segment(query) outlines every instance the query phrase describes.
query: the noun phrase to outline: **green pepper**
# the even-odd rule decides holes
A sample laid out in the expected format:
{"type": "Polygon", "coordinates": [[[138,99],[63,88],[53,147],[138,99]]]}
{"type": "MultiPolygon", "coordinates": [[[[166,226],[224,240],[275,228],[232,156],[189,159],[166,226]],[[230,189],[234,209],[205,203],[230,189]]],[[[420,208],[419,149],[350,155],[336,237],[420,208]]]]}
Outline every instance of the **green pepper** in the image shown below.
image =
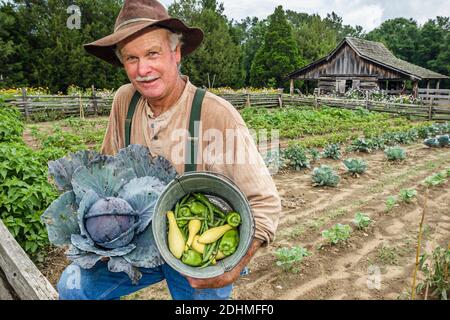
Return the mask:
{"type": "Polygon", "coordinates": [[[231,212],[227,214],[226,220],[227,222],[230,226],[235,227],[239,226],[241,222],[241,218],[239,213],[235,212],[231,212]]]}
{"type": "Polygon", "coordinates": [[[207,217],[208,212],[208,208],[205,205],[198,201],[194,201],[186,205],[189,207],[189,208],[192,214],[202,217],[207,217]]]}
{"type": "Polygon", "coordinates": [[[184,264],[195,267],[200,266],[202,263],[202,255],[194,250],[188,249],[190,250],[185,251],[183,254],[181,259],[184,264]]]}
{"type": "Polygon", "coordinates": [[[181,220],[177,220],[177,223],[178,227],[182,228],[183,227],[187,224],[189,220],[186,219],[186,220],[180,219],[182,218],[187,218],[192,217],[192,215],[191,210],[187,207],[181,207],[180,209],[179,207],[177,219],[179,219],[181,220]]]}
{"type": "Polygon", "coordinates": [[[195,193],[193,194],[195,198],[207,207],[209,214],[210,223],[211,222],[213,222],[214,218],[214,213],[213,206],[205,195],[197,193],[195,193]]]}
{"type": "Polygon", "coordinates": [[[221,240],[220,239],[219,249],[225,256],[229,256],[235,252],[238,246],[239,242],[239,235],[237,230],[236,229],[232,229],[232,230],[227,231],[223,236],[221,240]]]}

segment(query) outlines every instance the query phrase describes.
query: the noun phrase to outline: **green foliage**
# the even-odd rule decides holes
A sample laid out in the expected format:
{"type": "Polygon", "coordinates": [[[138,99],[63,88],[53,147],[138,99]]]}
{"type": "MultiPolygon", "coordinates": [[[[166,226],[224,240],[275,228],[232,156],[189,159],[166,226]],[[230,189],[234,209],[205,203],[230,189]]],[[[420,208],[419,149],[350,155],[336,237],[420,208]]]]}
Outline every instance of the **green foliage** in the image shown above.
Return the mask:
{"type": "Polygon", "coordinates": [[[358,212],[357,214],[356,212],[353,222],[357,227],[359,229],[366,229],[372,222],[372,220],[367,216],[360,212],[358,212]]]}
{"type": "Polygon", "coordinates": [[[321,155],[320,151],[315,148],[311,148],[310,150],[309,148],[309,152],[312,162],[317,162],[319,159],[320,161],[321,155]]]}
{"type": "Polygon", "coordinates": [[[354,140],[348,149],[348,151],[356,151],[361,152],[368,153],[372,151],[372,147],[370,143],[370,142],[363,138],[358,138],[354,140]]]}
{"type": "Polygon", "coordinates": [[[359,175],[365,173],[368,167],[367,163],[365,160],[361,159],[356,159],[350,158],[343,161],[343,162],[348,171],[349,172],[354,175],[359,175]]]}
{"type": "Polygon", "coordinates": [[[67,132],[63,131],[60,126],[53,126],[53,133],[49,135],[45,135],[47,136],[41,140],[42,146],[44,148],[54,147],[62,149],[68,152],[74,152],[79,150],[86,149],[86,147],[83,143],[81,138],[77,135],[67,132]]]}
{"type": "Polygon", "coordinates": [[[417,194],[417,190],[413,189],[409,189],[405,188],[406,189],[401,189],[399,193],[399,196],[402,201],[406,203],[410,203],[416,198],[417,194]]]}
{"type": "Polygon", "coordinates": [[[19,111],[15,107],[9,106],[3,103],[0,98],[0,143],[5,142],[16,142],[21,140],[24,128],[23,124],[21,120],[21,115],[19,111]]]}
{"type": "Polygon", "coordinates": [[[69,86],[74,83],[81,87],[89,87],[93,84],[98,88],[117,88],[127,81],[126,73],[119,68],[114,67],[85,52],[83,45],[110,34],[114,28],[115,18],[119,12],[122,0],[80,0],[75,2],[81,9],[81,29],[68,29],[66,23],[69,16],[67,9],[74,2],[55,0],[49,0],[30,3],[26,1],[2,2],[0,6],[0,52],[5,49],[2,44],[6,44],[6,54],[0,54],[0,63],[5,81],[1,84],[7,87],[16,86],[48,86],[51,92],[66,91],[69,86]]]}
{"type": "Polygon", "coordinates": [[[450,259],[450,247],[446,249],[438,246],[433,251],[431,255],[425,253],[421,255],[419,265],[424,277],[424,281],[419,283],[416,289],[418,293],[423,293],[427,286],[431,291],[431,296],[438,297],[442,300],[447,300],[450,292],[450,281],[449,277],[450,259]]]}
{"type": "Polygon", "coordinates": [[[49,154],[43,151],[37,152],[20,143],[0,143],[0,215],[5,224],[22,247],[33,257],[38,259],[42,257],[42,252],[39,250],[48,245],[47,234],[45,228],[39,219],[42,213],[57,196],[57,192],[47,179],[47,162],[49,154]]]}
{"type": "Polygon", "coordinates": [[[398,146],[394,146],[396,147],[390,147],[386,148],[384,152],[386,156],[389,161],[398,161],[406,159],[406,150],[398,146]]]}
{"type": "Polygon", "coordinates": [[[174,17],[182,18],[187,24],[201,28],[205,32],[205,37],[201,46],[191,55],[185,57],[182,61],[182,72],[190,76],[190,81],[199,86],[213,87],[222,86],[240,87],[244,85],[245,75],[242,66],[242,47],[233,38],[228,25],[228,21],[226,17],[223,13],[223,5],[213,1],[191,0],[183,0],[172,3],[169,7],[169,13],[174,17]]]}
{"type": "Polygon", "coordinates": [[[391,211],[397,203],[397,199],[396,197],[391,195],[392,196],[388,196],[385,202],[386,207],[386,211],[391,211]]]}
{"type": "Polygon", "coordinates": [[[306,151],[304,148],[296,144],[289,146],[283,153],[283,157],[287,160],[290,166],[299,171],[300,170],[310,167],[310,163],[308,157],[307,159],[306,151]]]}
{"type": "Polygon", "coordinates": [[[367,34],[367,40],[380,41],[386,45],[393,53],[397,57],[412,63],[446,75],[450,72],[450,54],[448,48],[450,44],[450,28],[449,17],[438,17],[435,19],[430,19],[420,27],[414,19],[398,18],[385,21],[377,28],[367,34]]]}
{"type": "Polygon", "coordinates": [[[278,6],[269,18],[269,25],[265,34],[263,44],[256,53],[251,67],[250,80],[251,85],[255,87],[267,87],[269,84],[269,79],[274,79],[276,87],[282,87],[286,85],[285,79],[286,75],[304,64],[300,59],[297,44],[294,39],[291,26],[288,22],[282,6],[278,6]]]}
{"type": "Polygon", "coordinates": [[[447,176],[446,172],[440,172],[427,177],[424,181],[425,185],[429,186],[427,187],[432,187],[441,185],[447,182],[447,180],[445,179],[447,176]]]}
{"type": "Polygon", "coordinates": [[[335,187],[339,184],[340,178],[334,171],[331,167],[324,165],[319,166],[321,167],[315,168],[314,169],[312,175],[313,186],[326,186],[335,187]]]}
{"type": "Polygon", "coordinates": [[[274,251],[277,258],[276,265],[282,268],[286,271],[297,273],[299,271],[297,265],[301,263],[305,257],[312,255],[308,250],[302,247],[294,247],[290,248],[284,247],[274,251]]]}
{"type": "Polygon", "coordinates": [[[339,144],[330,144],[326,146],[323,153],[323,157],[326,158],[330,158],[335,160],[339,160],[341,157],[340,147],[339,144]]]}
{"type": "Polygon", "coordinates": [[[322,232],[322,236],[329,244],[334,245],[348,240],[352,231],[350,226],[349,225],[345,225],[338,223],[329,229],[325,230],[322,232]]]}

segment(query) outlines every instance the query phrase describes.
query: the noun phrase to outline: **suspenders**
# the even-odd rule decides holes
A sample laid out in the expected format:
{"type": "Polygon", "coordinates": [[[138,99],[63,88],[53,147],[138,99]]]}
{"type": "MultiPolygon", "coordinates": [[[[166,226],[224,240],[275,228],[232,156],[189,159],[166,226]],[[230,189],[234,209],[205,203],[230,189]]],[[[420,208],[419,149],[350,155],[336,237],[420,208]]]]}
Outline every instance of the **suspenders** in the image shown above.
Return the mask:
{"type": "MultiPolygon", "coordinates": [[[[201,115],[202,104],[206,91],[198,88],[195,94],[192,106],[191,111],[189,122],[189,135],[188,140],[186,143],[186,148],[185,171],[186,172],[196,171],[196,158],[198,146],[198,126],[194,125],[200,121],[201,115]]],[[[141,96],[137,90],[132,98],[128,109],[127,118],[125,124],[125,147],[130,146],[130,141],[132,121],[133,116],[138,102],[141,96]]]]}

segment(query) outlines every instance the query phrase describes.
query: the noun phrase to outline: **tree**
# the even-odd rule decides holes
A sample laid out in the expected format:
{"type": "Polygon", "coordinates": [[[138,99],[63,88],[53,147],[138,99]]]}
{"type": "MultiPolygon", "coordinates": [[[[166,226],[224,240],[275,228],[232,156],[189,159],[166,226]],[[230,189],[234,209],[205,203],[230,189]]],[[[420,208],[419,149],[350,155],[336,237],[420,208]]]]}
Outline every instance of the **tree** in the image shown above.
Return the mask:
{"type": "Polygon", "coordinates": [[[263,46],[257,52],[251,67],[251,72],[250,81],[252,86],[259,87],[269,86],[272,83],[278,87],[287,86],[286,79],[287,74],[295,70],[306,62],[301,61],[296,41],[293,36],[292,28],[287,20],[282,6],[278,6],[269,18],[269,25],[265,34],[263,46]]]}
{"type": "Polygon", "coordinates": [[[416,21],[412,19],[396,18],[384,22],[377,28],[368,33],[366,37],[367,40],[381,42],[399,58],[416,64],[420,61],[419,60],[416,54],[417,46],[416,42],[419,37],[419,29],[416,21]]]}
{"type": "Polygon", "coordinates": [[[244,85],[244,73],[242,67],[242,52],[239,45],[232,36],[227,18],[223,14],[224,9],[222,4],[218,4],[215,0],[180,0],[173,3],[169,8],[169,14],[175,17],[182,19],[189,25],[201,28],[204,32],[205,36],[202,45],[192,54],[186,57],[182,61],[182,72],[187,74],[192,82],[197,85],[210,86],[214,81],[214,86],[227,86],[236,87],[244,85]]]}
{"type": "MultiPolygon", "coordinates": [[[[116,0],[79,0],[75,3],[81,8],[81,29],[68,29],[67,24],[68,15],[67,8],[74,2],[67,0],[42,0],[38,1],[16,0],[12,3],[4,4],[0,7],[0,12],[6,19],[1,18],[2,30],[0,35],[1,43],[12,43],[13,51],[1,58],[3,63],[7,65],[6,76],[9,85],[20,86],[35,86],[48,87],[52,92],[65,91],[72,84],[84,87],[89,87],[93,84],[100,88],[116,88],[128,81],[125,72],[120,68],[114,67],[86,53],[82,45],[110,34],[114,26],[114,19],[120,10],[122,1],[116,0]]],[[[0,43],[1,48],[6,47],[0,43]]]]}

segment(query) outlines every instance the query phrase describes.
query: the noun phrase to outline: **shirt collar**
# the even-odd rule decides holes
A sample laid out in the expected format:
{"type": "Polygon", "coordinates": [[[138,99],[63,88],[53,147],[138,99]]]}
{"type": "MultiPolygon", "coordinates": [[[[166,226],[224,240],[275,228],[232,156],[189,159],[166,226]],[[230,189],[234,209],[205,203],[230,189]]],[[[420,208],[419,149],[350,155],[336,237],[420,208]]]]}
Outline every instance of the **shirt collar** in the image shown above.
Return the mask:
{"type": "Polygon", "coordinates": [[[161,114],[157,117],[154,117],[154,113],[152,111],[147,99],[145,99],[145,106],[146,112],[149,118],[153,119],[164,120],[168,119],[171,115],[177,111],[183,104],[182,102],[186,100],[189,93],[189,89],[192,85],[189,80],[189,76],[181,75],[182,79],[186,82],[185,88],[184,88],[183,92],[175,104],[174,104],[167,110],[161,114]]]}

